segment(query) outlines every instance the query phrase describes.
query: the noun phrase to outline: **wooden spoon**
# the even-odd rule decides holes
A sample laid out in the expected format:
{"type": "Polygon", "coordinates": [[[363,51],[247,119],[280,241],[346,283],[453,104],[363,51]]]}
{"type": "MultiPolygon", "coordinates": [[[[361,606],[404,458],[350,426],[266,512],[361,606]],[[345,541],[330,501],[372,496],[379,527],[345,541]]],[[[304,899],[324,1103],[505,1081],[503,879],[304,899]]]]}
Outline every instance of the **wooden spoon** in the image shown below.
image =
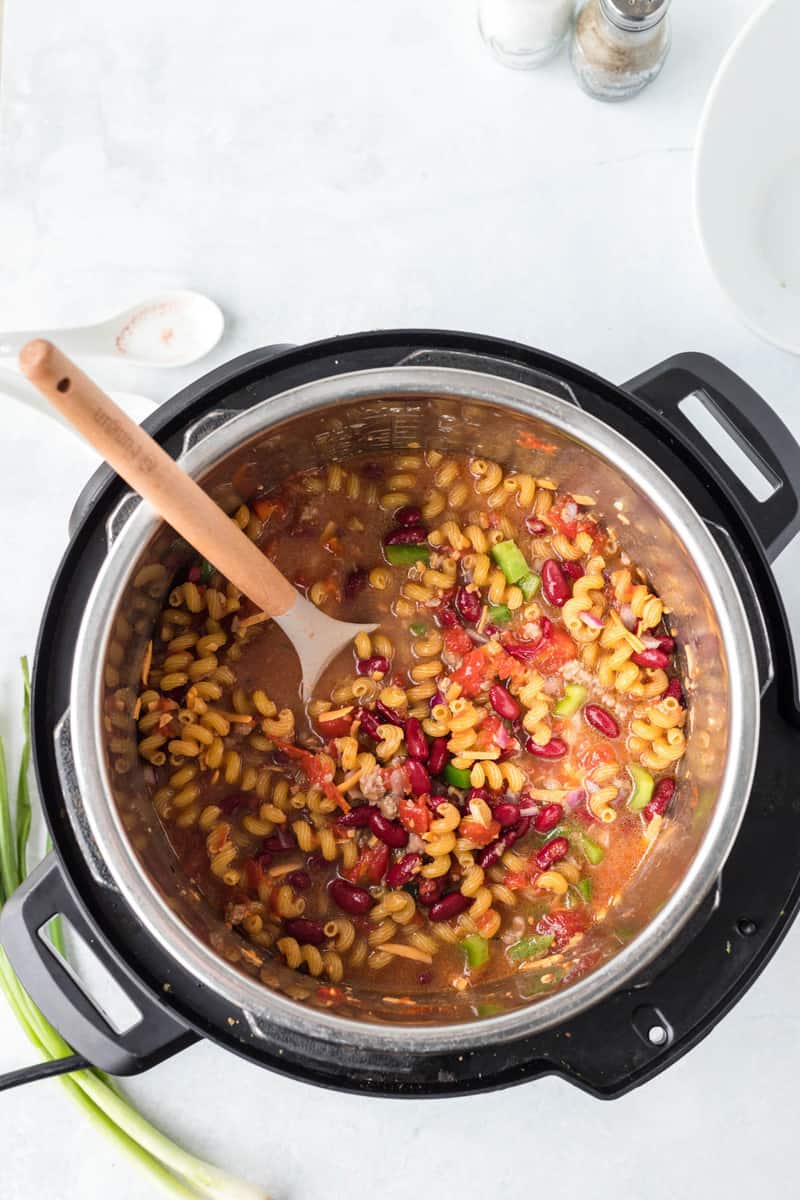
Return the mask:
{"type": "Polygon", "coordinates": [[[377,625],[348,623],[329,617],[302,596],[232,520],[217,505],[144,430],[128,417],[98,386],[52,343],[41,338],[28,342],[20,352],[19,363],[24,374],[74,428],[88,440],[116,472],[164,518],[194,548],[282,628],[292,642],[300,660],[304,694],[309,695],[322,670],[361,631],[370,633],[377,625]]]}

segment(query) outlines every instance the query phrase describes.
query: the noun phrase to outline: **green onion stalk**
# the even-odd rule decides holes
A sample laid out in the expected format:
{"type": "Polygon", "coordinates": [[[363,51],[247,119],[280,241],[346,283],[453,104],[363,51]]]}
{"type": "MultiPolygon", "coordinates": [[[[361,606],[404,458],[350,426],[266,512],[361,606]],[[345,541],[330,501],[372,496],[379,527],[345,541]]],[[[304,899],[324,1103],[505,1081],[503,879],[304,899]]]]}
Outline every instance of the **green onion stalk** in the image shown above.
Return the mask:
{"type": "MultiPolygon", "coordinates": [[[[60,1084],[91,1121],[140,1166],[170,1196],[188,1198],[208,1197],[212,1200],[268,1200],[266,1191],[228,1174],[179,1147],[130,1104],[103,1073],[90,1068],[59,1077],[60,1084]]],[[[27,849],[31,823],[31,805],[28,784],[30,757],[30,692],[27,659],[22,660],[24,703],[23,707],[24,743],[19,766],[15,820],[12,816],[3,743],[0,738],[0,908],[27,875],[27,849]]],[[[71,1055],[75,1052],[40,1012],[23,988],[5,952],[0,947],[0,987],[25,1034],[43,1060],[54,1061],[71,1055]]],[[[59,924],[51,925],[53,945],[63,955],[63,942],[59,924]]]]}

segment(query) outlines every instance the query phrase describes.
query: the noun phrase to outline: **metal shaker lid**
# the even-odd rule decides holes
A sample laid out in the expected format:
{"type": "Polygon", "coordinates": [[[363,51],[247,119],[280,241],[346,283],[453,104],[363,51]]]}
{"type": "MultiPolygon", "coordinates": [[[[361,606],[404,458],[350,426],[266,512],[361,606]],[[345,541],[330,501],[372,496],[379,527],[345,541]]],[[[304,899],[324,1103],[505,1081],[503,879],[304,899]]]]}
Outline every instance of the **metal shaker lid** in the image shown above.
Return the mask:
{"type": "Polygon", "coordinates": [[[611,22],[619,28],[630,31],[642,31],[653,27],[661,21],[669,8],[670,0],[600,0],[602,10],[611,22]]]}

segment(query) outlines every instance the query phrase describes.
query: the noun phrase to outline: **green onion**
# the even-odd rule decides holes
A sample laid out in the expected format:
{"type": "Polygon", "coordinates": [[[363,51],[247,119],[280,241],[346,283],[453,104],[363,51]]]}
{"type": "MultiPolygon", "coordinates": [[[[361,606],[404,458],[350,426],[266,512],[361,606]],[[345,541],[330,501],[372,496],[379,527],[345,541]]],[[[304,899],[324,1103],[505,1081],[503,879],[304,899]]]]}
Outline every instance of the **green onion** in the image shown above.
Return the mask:
{"type": "Polygon", "coordinates": [[[554,939],[554,935],[531,935],[510,946],[506,952],[511,961],[516,963],[543,956],[550,947],[554,939]]]}
{"type": "Polygon", "coordinates": [[[588,689],[584,686],[577,684],[567,684],[565,690],[565,694],[553,707],[553,715],[562,718],[571,718],[584,704],[588,695],[588,689]]]}
{"type": "Polygon", "coordinates": [[[464,938],[461,944],[465,949],[470,969],[473,970],[479,968],[487,962],[489,957],[489,943],[487,939],[477,934],[471,934],[464,938]]]}
{"type": "MultiPolygon", "coordinates": [[[[179,1147],[148,1121],[123,1097],[101,1072],[87,1068],[59,1078],[60,1084],[85,1113],[112,1141],[119,1150],[124,1151],[149,1173],[152,1180],[173,1196],[187,1198],[208,1197],[212,1200],[268,1200],[263,1190],[223,1172],[179,1147]]],[[[24,878],[30,818],[27,784],[27,768],[30,756],[29,729],[26,725],[17,794],[23,798],[15,835],[11,815],[2,739],[0,746],[0,905],[24,878]]],[[[0,986],[24,1032],[42,1059],[52,1062],[75,1053],[27,996],[4,951],[0,948],[0,986]]],[[[24,717],[29,718],[27,661],[23,660],[25,691],[24,717]]],[[[52,941],[63,955],[60,930],[53,930],[52,941]]]]}
{"type": "Polygon", "coordinates": [[[636,764],[630,764],[627,768],[633,782],[633,789],[627,801],[628,808],[632,811],[639,811],[645,808],[652,798],[654,786],[654,778],[646,769],[636,764]]]}
{"type": "Polygon", "coordinates": [[[470,788],[470,771],[466,769],[462,769],[454,767],[451,761],[445,765],[444,772],[444,778],[446,782],[452,786],[459,788],[470,788]]]}
{"type": "Polygon", "coordinates": [[[504,604],[497,604],[489,607],[488,614],[488,619],[490,623],[497,625],[504,625],[510,621],[512,615],[510,609],[504,604]]]}
{"type": "Polygon", "coordinates": [[[521,551],[514,540],[506,540],[493,546],[491,552],[493,558],[502,571],[509,584],[513,584],[531,574],[530,569],[521,551]]]}
{"type": "Polygon", "coordinates": [[[409,626],[411,633],[417,636],[421,636],[428,632],[428,625],[423,621],[414,621],[409,626]]]}
{"type": "Polygon", "coordinates": [[[428,564],[430,555],[430,548],[426,545],[391,544],[384,547],[384,553],[388,562],[392,565],[412,565],[417,562],[421,561],[428,564]]]}
{"type": "Polygon", "coordinates": [[[525,600],[530,600],[538,593],[541,583],[541,576],[535,573],[531,572],[517,581],[518,585],[523,593],[525,600]]]}

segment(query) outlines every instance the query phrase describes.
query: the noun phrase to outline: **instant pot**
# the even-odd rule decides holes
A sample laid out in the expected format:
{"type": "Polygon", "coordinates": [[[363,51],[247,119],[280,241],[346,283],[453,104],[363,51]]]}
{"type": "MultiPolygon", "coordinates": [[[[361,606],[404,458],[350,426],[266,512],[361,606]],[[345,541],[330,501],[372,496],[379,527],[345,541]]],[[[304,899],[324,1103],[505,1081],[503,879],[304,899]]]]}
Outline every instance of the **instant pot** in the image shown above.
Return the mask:
{"type": "Polygon", "coordinates": [[[589,462],[599,518],[616,526],[672,612],[688,684],[691,734],[677,804],[644,873],[634,879],[609,925],[593,933],[596,963],[588,975],[536,996],[517,978],[512,991],[431,996],[426,1020],[410,1019],[376,989],[348,996],[334,1011],[320,982],[305,979],[307,998],[295,999],[288,968],[274,967],[274,988],[265,987],[236,932],[225,927],[184,875],[148,802],[136,753],[133,702],[144,650],[173,576],[190,551],[106,468],[94,475],[73,512],[70,541],[43,616],[33,676],[32,751],[54,849],[2,910],[0,938],[28,993],[85,1060],[115,1074],[139,1073],[203,1036],[266,1067],[325,1086],[384,1095],[446,1095],[498,1087],[554,1073],[599,1097],[616,1097],[664,1069],[713,1028],[764,967],[795,915],[800,887],[800,800],[792,784],[800,724],[794,658],[783,605],[769,565],[800,527],[800,447],[766,403],[725,366],[702,354],[677,355],[619,387],[544,352],[494,339],[435,330],[356,334],[300,347],[272,346],[241,356],[182,391],[143,424],[228,509],[244,500],[242,479],[279,481],[295,470],[359,453],[407,448],[408,442],[487,457],[524,471],[538,439],[558,446],[558,481],[577,490],[589,462]],[[140,1018],[121,1030],[97,1007],[72,971],[53,953],[43,931],[54,914],[63,914],[130,998],[140,1018]],[[681,401],[697,396],[758,468],[771,494],[758,501],[688,419],[681,401]],[[170,564],[161,579],[141,570],[157,562],[170,564]]]}

